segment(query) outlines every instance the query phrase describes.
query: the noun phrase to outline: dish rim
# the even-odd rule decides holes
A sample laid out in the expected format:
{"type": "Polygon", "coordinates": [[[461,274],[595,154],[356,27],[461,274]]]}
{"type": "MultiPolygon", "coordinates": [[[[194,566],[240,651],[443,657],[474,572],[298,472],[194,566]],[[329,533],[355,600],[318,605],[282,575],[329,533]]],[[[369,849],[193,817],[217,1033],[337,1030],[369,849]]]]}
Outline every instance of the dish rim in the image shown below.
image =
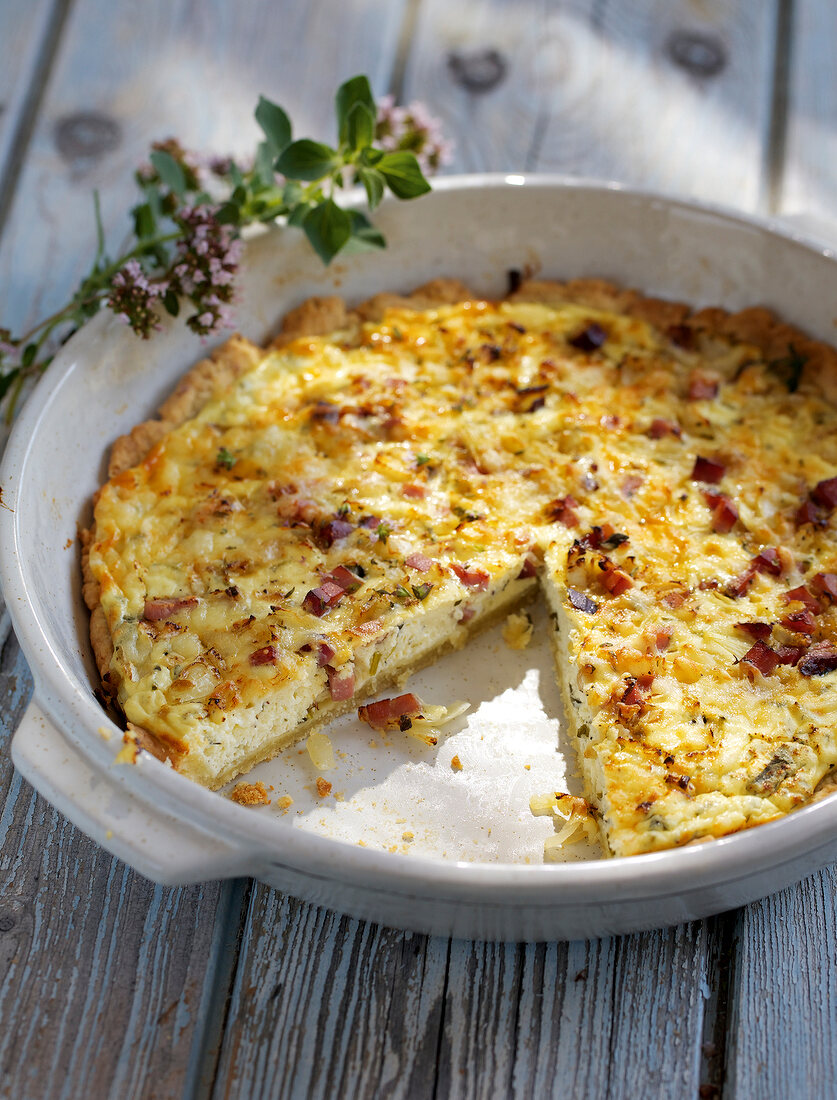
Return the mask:
{"type": "MultiPolygon", "coordinates": [[[[837,799],[827,798],[806,805],[777,820],[707,842],[635,856],[550,864],[480,863],[401,854],[364,847],[299,829],[286,819],[256,813],[202,787],[143,753],[136,766],[113,767],[123,732],[107,716],[95,698],[76,689],[43,621],[33,611],[21,563],[22,553],[16,503],[42,419],[76,371],[85,369],[85,346],[98,335],[108,316],[100,313],[61,349],[21,412],[10,436],[0,471],[0,484],[7,495],[5,518],[0,525],[0,579],[13,625],[33,674],[36,697],[67,742],[111,782],[126,786],[141,801],[150,802],[162,794],[167,810],[211,834],[225,833],[242,852],[242,864],[282,865],[311,874],[328,871],[328,878],[373,879],[402,890],[430,883],[458,894],[474,891],[488,895],[512,887],[525,893],[527,904],[612,898],[615,891],[625,890],[624,899],[672,893],[710,878],[717,885],[740,878],[743,873],[781,865],[803,851],[811,851],[837,836],[837,799]],[[106,741],[95,731],[104,724],[120,735],[106,741]]],[[[735,211],[716,203],[693,201],[612,181],[534,173],[479,173],[444,177],[433,182],[434,192],[532,188],[581,192],[619,192],[625,196],[707,215],[781,239],[834,262],[835,250],[774,218],[735,211]]],[[[282,228],[268,230],[282,236],[282,228]]]]}

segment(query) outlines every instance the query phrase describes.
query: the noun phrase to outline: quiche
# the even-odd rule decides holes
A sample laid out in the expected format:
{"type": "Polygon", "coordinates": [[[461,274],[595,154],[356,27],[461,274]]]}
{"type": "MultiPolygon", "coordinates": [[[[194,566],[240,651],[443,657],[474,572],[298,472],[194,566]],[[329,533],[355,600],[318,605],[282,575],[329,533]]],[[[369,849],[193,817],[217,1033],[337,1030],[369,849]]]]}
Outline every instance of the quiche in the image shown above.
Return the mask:
{"type": "MultiPolygon", "coordinates": [[[[482,301],[454,280],[437,280],[406,298],[384,293],[350,311],[339,298],[313,299],[287,316],[277,340],[263,349],[237,336],[187,375],[160,413],[117,442],[83,542],[84,589],[104,692],[125,716],[129,737],[202,785],[217,788],[335,716],[404,681],[409,673],[541,593],[549,607],[558,678],[591,812],[609,855],[631,855],[718,837],[779,817],[811,799],[837,762],[837,353],[757,307],[734,314],[654,299],[597,279],[560,283],[521,281],[504,301],[482,301]]],[[[360,708],[367,720],[404,725],[422,709],[412,694],[360,708]]]]}

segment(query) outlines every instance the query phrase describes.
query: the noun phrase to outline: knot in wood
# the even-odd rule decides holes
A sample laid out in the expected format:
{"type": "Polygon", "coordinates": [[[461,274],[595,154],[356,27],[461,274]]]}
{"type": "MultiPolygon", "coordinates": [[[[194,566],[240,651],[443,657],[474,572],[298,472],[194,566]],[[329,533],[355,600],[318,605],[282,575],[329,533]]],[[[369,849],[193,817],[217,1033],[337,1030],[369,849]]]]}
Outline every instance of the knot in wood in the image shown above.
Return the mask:
{"type": "Polygon", "coordinates": [[[716,77],[725,67],[727,62],[725,45],[717,37],[694,31],[679,30],[672,33],[666,44],[666,51],[673,62],[691,75],[702,78],[716,77]]]}
{"type": "Polygon", "coordinates": [[[493,47],[466,52],[454,51],[447,56],[448,66],[455,81],[469,91],[479,93],[487,92],[498,86],[504,78],[508,67],[505,57],[493,47]]]}
{"type": "Polygon", "coordinates": [[[15,927],[16,919],[14,915],[8,912],[0,913],[0,935],[10,931],[15,927]]]}
{"type": "Polygon", "coordinates": [[[55,124],[54,137],[59,154],[67,161],[96,160],[118,147],[121,139],[121,127],[115,119],[96,111],[81,111],[60,118],[55,124]]]}

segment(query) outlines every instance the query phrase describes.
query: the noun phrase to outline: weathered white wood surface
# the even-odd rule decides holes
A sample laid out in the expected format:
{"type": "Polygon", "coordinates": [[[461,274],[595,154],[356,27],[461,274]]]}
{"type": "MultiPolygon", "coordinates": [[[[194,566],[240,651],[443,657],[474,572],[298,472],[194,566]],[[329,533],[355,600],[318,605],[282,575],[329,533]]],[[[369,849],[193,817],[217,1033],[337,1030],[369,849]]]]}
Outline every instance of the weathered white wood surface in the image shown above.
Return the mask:
{"type": "Polygon", "coordinates": [[[0,312],[25,326],[55,309],[91,263],[94,240],[92,189],[100,190],[103,217],[116,246],[127,227],[134,169],[145,160],[152,142],[175,134],[184,146],[205,153],[251,153],[260,134],[252,115],[260,92],[286,105],[300,136],[333,136],[333,94],[340,81],[360,71],[367,72],[379,92],[388,86],[405,0],[353,0],[343,3],[243,3],[146,0],[140,4],[76,0],[65,24],[3,237],[3,260],[0,266],[0,312]]]}
{"type": "Polygon", "coordinates": [[[0,42],[2,49],[0,68],[0,185],[0,226],[12,191],[17,168],[25,151],[28,127],[37,112],[42,76],[49,71],[52,56],[62,28],[65,4],[58,0],[33,0],[24,4],[0,4],[0,42]]]}
{"type": "Polygon", "coordinates": [[[741,910],[739,928],[739,946],[735,976],[737,994],[731,1027],[736,1038],[728,1071],[730,1094],[741,1098],[782,1097],[834,1097],[837,1086],[837,966],[834,955],[837,873],[833,867],[799,886],[741,910]]]}
{"type": "Polygon", "coordinates": [[[565,1097],[694,1096],[698,1090],[705,1005],[712,979],[708,921],[650,934],[598,941],[531,945],[448,941],[378,928],[307,906],[259,885],[254,890],[219,1064],[217,1096],[328,1097],[335,1095],[397,1097],[549,1096],[557,1086],[565,1097]]]}
{"type": "Polygon", "coordinates": [[[780,179],[779,204],[782,212],[812,214],[826,217],[837,225],[837,128],[834,123],[837,112],[837,83],[834,76],[837,59],[837,6],[817,0],[794,0],[786,49],[788,64],[786,78],[787,120],[783,137],[785,156],[780,179]]]}
{"type": "MultiPolygon", "coordinates": [[[[0,639],[0,1095],[32,1097],[445,1096],[694,1097],[832,1096],[836,1066],[834,871],[745,910],[669,931],[586,944],[488,945],[421,937],[352,921],[284,897],[262,886],[236,883],[181,890],[154,888],[93,846],[14,776],[5,750],[30,688],[28,675],[5,619],[0,639]]],[[[173,134],[205,151],[245,151],[257,135],[250,114],[260,91],[286,104],[301,128],[319,137],[329,131],[333,87],[352,72],[368,71],[379,93],[391,87],[429,103],[458,142],[456,169],[556,170],[616,178],[743,206],[828,211],[837,196],[832,153],[837,106],[831,72],[836,17],[825,0],[642,0],[462,0],[247,1],[236,4],[149,0],[140,5],[39,0],[0,6],[0,99],[13,106],[0,116],[0,188],[10,180],[9,133],[22,133],[21,169],[0,245],[0,321],[19,328],[61,301],[86,264],[92,244],[90,190],[101,189],[106,222],[117,233],[130,200],[130,175],[153,139],[173,134]],[[786,87],[773,89],[775,61],[789,62],[786,87]],[[789,25],[794,29],[789,47],[776,36],[789,25]]]]}
{"type": "Polygon", "coordinates": [[[456,5],[443,0],[426,0],[421,4],[414,49],[407,65],[405,93],[426,98],[458,139],[457,169],[465,171],[523,169],[614,178],[634,184],[753,209],[763,202],[778,5],[776,0],[753,4],[746,0],[596,0],[472,0],[456,5]]]}

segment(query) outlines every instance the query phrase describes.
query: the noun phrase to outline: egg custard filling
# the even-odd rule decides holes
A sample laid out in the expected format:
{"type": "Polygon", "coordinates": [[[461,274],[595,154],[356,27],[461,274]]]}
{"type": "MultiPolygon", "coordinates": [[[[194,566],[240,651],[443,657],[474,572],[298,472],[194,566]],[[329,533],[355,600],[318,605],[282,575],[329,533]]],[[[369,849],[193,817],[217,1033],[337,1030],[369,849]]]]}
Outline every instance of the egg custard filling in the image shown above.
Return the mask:
{"type": "Polygon", "coordinates": [[[159,414],[117,443],[84,543],[85,596],[92,610],[91,636],[105,691],[126,717],[130,736],[191,778],[215,789],[337,715],[372,697],[541,592],[550,609],[557,671],[589,803],[609,854],[629,855],[720,836],[779,817],[810,799],[837,762],[837,353],[757,308],[734,314],[650,299],[595,279],[566,283],[523,283],[506,301],[480,301],[459,284],[437,280],[406,300],[384,294],[350,312],[336,299],[313,300],[290,315],[275,345],[263,350],[237,336],[188,376],[159,414]]]}

